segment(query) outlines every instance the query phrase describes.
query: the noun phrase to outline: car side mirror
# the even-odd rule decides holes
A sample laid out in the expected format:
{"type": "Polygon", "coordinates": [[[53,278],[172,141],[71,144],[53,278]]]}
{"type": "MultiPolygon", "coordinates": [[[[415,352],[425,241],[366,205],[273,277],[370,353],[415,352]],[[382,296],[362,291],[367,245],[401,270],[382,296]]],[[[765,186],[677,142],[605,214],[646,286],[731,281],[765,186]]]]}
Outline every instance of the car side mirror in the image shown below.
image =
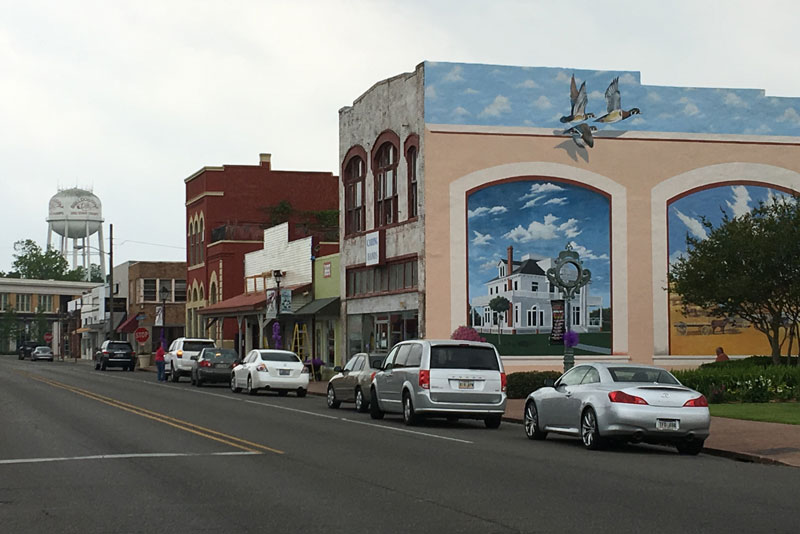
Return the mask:
{"type": "Polygon", "coordinates": [[[337,365],[337,366],[334,367],[334,372],[339,373],[343,372],[343,368],[342,367],[337,365]]]}
{"type": "Polygon", "coordinates": [[[555,387],[555,380],[551,378],[546,378],[543,383],[545,387],[555,387]]]}
{"type": "Polygon", "coordinates": [[[192,356],[189,358],[193,361],[197,361],[198,360],[198,356],[192,356]]]}
{"type": "Polygon", "coordinates": [[[234,360],[233,364],[232,364],[234,367],[241,364],[242,362],[241,360],[237,359],[238,360],[234,360]]]}

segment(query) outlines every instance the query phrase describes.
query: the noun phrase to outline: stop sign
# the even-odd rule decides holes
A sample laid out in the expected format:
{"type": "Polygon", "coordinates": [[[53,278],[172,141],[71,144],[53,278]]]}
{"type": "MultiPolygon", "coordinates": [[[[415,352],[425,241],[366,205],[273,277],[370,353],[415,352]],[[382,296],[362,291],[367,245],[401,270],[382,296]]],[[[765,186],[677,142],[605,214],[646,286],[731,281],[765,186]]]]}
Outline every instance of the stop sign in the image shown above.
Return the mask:
{"type": "Polygon", "coordinates": [[[147,329],[140,327],[135,330],[134,335],[136,341],[141,344],[145,343],[149,338],[149,333],[147,329]]]}
{"type": "Polygon", "coordinates": [[[52,333],[48,332],[44,334],[44,340],[46,343],[50,343],[52,341],[53,337],[52,333]]]}

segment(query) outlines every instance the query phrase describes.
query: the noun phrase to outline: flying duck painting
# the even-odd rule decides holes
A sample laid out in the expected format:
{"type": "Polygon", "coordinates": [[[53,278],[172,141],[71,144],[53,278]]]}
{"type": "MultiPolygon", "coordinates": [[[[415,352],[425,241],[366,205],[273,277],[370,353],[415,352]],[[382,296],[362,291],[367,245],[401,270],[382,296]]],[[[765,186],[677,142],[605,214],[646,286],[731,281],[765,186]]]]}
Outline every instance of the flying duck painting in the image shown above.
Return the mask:
{"type": "Polygon", "coordinates": [[[586,146],[593,147],[594,143],[593,132],[597,131],[597,127],[588,125],[587,123],[581,123],[564,131],[563,133],[571,135],[573,140],[578,147],[585,148],[586,146]]]}
{"type": "Polygon", "coordinates": [[[596,116],[592,113],[585,113],[585,109],[588,101],[585,85],[585,80],[578,89],[576,85],[574,74],[571,79],[570,90],[570,94],[571,112],[569,116],[563,116],[559,119],[562,123],[577,122],[583,121],[596,116]]]}
{"type": "Polygon", "coordinates": [[[607,103],[607,114],[602,116],[593,122],[614,123],[626,119],[632,115],[639,114],[641,110],[634,108],[628,111],[621,109],[621,100],[619,88],[619,78],[615,77],[605,91],[605,96],[607,103]]]}

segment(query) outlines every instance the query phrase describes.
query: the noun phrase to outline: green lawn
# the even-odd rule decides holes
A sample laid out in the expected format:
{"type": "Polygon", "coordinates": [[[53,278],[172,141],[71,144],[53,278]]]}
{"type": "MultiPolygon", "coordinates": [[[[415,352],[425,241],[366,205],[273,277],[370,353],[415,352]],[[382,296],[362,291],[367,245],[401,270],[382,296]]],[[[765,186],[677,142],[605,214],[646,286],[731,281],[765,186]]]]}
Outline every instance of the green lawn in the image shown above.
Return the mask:
{"type": "Polygon", "coordinates": [[[782,402],[780,403],[742,403],[720,404],[711,404],[709,407],[711,415],[715,416],[749,420],[793,424],[800,425],[800,402],[782,402]]]}
{"type": "MultiPolygon", "coordinates": [[[[549,334],[501,334],[499,342],[497,333],[482,333],[481,336],[497,347],[500,354],[508,356],[517,355],[546,355],[563,354],[563,345],[549,345],[549,334]]],[[[579,334],[579,344],[609,348],[611,344],[611,332],[595,332],[579,334]]],[[[597,354],[576,347],[574,352],[578,355],[597,354]]]]}

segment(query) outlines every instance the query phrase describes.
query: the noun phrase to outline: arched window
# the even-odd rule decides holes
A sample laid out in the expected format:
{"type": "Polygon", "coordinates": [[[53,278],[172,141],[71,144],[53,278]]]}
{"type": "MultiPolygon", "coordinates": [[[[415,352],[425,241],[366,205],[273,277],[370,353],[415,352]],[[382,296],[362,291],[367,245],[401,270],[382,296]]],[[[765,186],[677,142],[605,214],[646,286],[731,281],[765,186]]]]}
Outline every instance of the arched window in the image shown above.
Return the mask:
{"type": "Polygon", "coordinates": [[[534,304],[527,312],[527,326],[532,327],[537,327],[544,326],[544,310],[539,308],[534,304]]]}
{"type": "Polygon", "coordinates": [[[407,196],[408,206],[407,219],[413,219],[418,217],[419,204],[418,193],[418,166],[419,136],[416,134],[412,134],[407,137],[404,145],[407,168],[407,196]]]}
{"type": "Polygon", "coordinates": [[[392,143],[387,141],[382,144],[378,150],[374,160],[375,192],[375,228],[395,223],[397,219],[397,147],[392,143]]]}
{"type": "Polygon", "coordinates": [[[204,262],[204,256],[205,252],[204,247],[204,218],[201,217],[199,221],[198,236],[198,263],[204,262]]]}
{"type": "Polygon", "coordinates": [[[210,285],[209,292],[209,300],[211,305],[215,304],[217,301],[217,293],[216,284],[212,281],[210,285]]]}
{"type": "Polygon", "coordinates": [[[344,174],[345,216],[345,235],[357,233],[365,230],[365,212],[364,193],[365,165],[364,160],[361,156],[355,155],[347,161],[344,174]]]}
{"type": "Polygon", "coordinates": [[[189,222],[188,237],[188,262],[189,266],[195,265],[194,264],[194,225],[193,220],[189,222]]]}

